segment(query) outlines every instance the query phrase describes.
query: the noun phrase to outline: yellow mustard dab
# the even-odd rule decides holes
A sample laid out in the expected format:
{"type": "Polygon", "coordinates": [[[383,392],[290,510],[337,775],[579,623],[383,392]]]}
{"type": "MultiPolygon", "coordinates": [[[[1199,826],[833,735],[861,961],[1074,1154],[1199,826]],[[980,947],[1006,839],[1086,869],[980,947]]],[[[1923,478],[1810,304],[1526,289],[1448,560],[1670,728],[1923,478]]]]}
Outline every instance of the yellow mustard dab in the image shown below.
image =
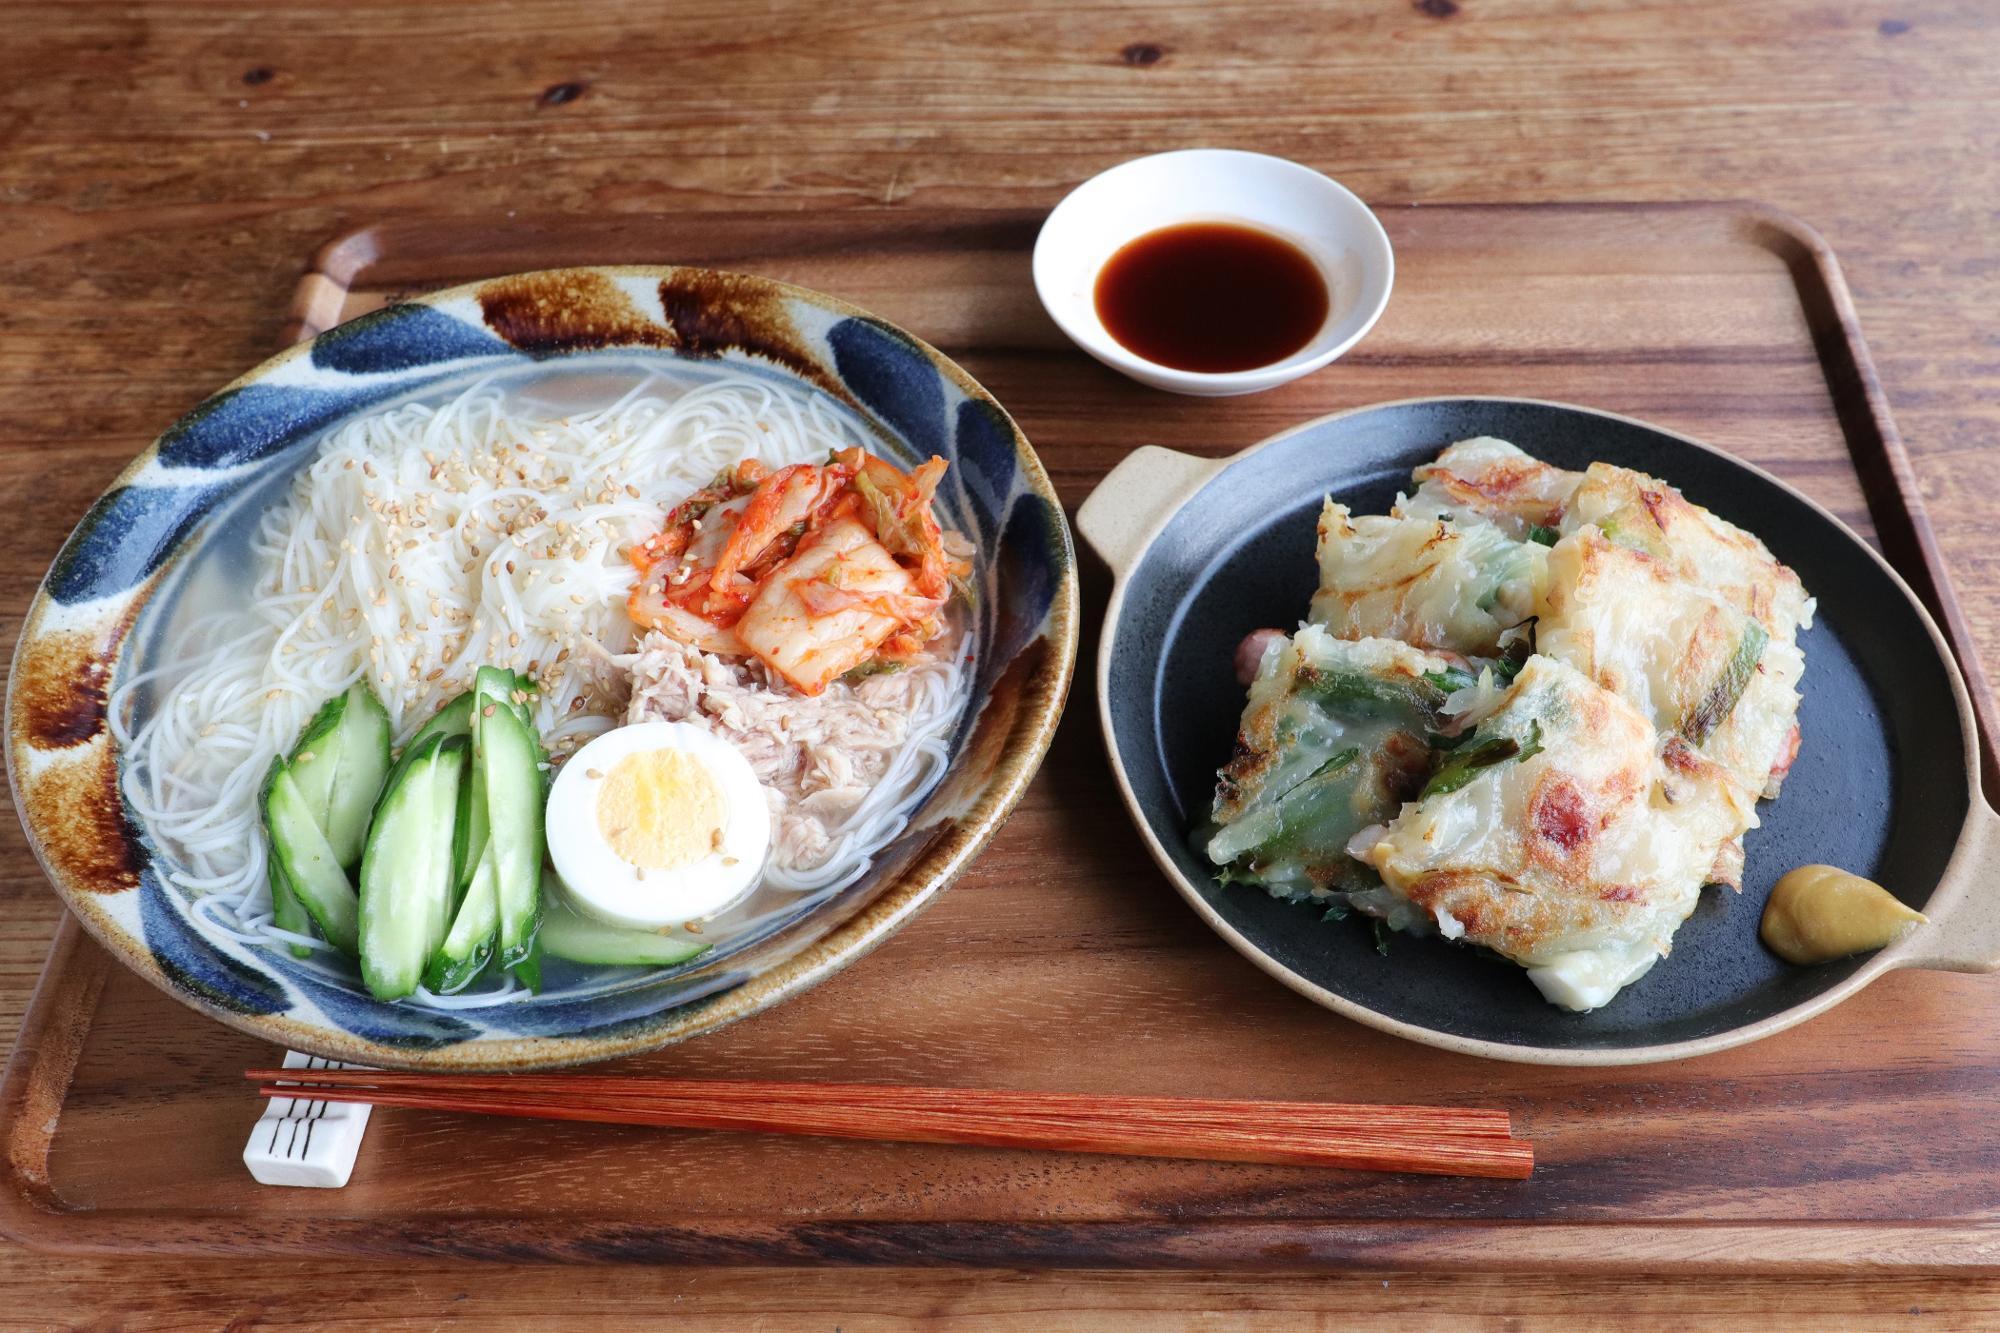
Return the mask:
{"type": "Polygon", "coordinates": [[[1802,865],[1782,876],[1775,886],[1763,914],[1760,931],[1763,943],[1788,962],[1805,965],[1820,963],[1889,945],[1914,924],[1927,921],[1927,917],[1903,904],[1880,885],[1830,865],[1802,865]]]}

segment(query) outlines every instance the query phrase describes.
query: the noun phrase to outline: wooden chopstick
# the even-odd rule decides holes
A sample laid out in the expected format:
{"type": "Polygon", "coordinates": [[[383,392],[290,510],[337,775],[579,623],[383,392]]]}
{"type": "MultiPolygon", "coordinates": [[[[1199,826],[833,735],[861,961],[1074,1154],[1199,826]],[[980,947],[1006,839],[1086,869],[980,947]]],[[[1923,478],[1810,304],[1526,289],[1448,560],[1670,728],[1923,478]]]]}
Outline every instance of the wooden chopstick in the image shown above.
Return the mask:
{"type": "Polygon", "coordinates": [[[1533,1171],[1532,1144],[1512,1138],[1505,1112],[1474,1109],[1100,1096],[938,1088],[711,1080],[666,1080],[596,1075],[437,1075],[358,1070],[316,1071],[260,1069],[247,1072],[264,1096],[297,1097],[303,1089],[319,1100],[524,1118],[1022,1148],[1207,1160],[1224,1160],[1521,1179],[1533,1171]]]}
{"type": "Polygon", "coordinates": [[[784,1081],[661,1079],[628,1076],[577,1074],[462,1074],[340,1069],[336,1070],[252,1069],[244,1077],[261,1082],[309,1079],[314,1085],[431,1091],[514,1093],[551,1092],[566,1096],[617,1096],[662,1099],[690,1098],[735,1101],[925,1108],[1092,1114],[1108,1107],[1135,1118],[1155,1115],[1179,1121],[1210,1119],[1234,1124],[1249,1116],[1295,1124],[1343,1128],[1361,1125],[1496,1138],[1511,1137],[1511,1119],[1498,1109],[1280,1101],[1156,1097],[784,1081]]]}

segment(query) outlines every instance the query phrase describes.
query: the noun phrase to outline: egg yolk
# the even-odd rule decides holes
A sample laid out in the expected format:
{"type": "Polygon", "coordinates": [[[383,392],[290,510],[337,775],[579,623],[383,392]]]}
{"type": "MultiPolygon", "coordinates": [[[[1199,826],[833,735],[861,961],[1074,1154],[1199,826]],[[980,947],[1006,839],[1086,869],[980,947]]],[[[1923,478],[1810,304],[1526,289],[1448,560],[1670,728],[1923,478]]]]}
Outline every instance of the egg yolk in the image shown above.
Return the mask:
{"type": "Polygon", "coordinates": [[[619,761],[606,777],[597,802],[597,823],[605,842],[624,862],[647,869],[679,869],[693,864],[721,846],[727,802],[705,765],[682,751],[665,749],[628,755],[619,761]]]}

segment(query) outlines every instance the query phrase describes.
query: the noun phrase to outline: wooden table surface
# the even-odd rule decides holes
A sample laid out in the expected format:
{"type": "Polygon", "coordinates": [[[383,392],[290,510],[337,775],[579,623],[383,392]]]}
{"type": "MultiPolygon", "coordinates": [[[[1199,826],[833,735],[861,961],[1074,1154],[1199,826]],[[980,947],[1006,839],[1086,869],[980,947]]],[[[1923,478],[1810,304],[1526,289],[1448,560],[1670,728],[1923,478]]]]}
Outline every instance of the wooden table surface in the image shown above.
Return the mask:
{"type": "MultiPolygon", "coordinates": [[[[270,351],[301,265],[321,239],[393,213],[1051,204],[1072,183],[1129,155],[1194,144],[1254,148],[1305,160],[1377,202],[1763,198],[1819,226],[1841,258],[1971,624],[1989,662],[2000,663],[2000,497],[1986,480],[2000,456],[2000,9],[1986,0],[1357,0],[1320,4],[944,3],[356,3],[289,7],[5,0],[0,23],[0,495],[79,516],[115,468],[71,461],[78,442],[105,458],[135,452],[166,422],[270,351]]],[[[2000,1321],[2000,1279],[1711,1280],[1688,1274],[1592,1279],[502,1269],[379,1264],[327,1266],[49,1259],[0,1245],[0,1325],[213,1326],[228,1322],[432,1325],[453,1315],[523,1326],[652,1314],[758,1326],[1138,1327],[1256,1317],[1274,1324],[1346,1318],[1745,1321],[1786,1328],[1927,1314],[1964,1327],[2000,1321]]],[[[0,833],[0,1039],[12,1037],[60,910],[10,821],[0,833]]],[[[0,635],[9,645],[56,541],[0,538],[0,635]]]]}

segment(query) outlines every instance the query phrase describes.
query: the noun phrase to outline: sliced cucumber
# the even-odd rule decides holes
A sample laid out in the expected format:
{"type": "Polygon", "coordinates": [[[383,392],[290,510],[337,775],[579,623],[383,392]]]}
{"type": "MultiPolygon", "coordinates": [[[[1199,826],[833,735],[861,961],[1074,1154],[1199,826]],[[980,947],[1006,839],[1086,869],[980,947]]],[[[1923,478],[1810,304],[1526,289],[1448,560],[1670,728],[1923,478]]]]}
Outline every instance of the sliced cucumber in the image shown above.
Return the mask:
{"type": "Polygon", "coordinates": [[[326,839],[286,765],[275,761],[265,788],[264,808],[273,854],[290,889],[326,939],[351,956],[357,949],[358,906],[356,895],[331,844],[326,839]]]}
{"type": "Polygon", "coordinates": [[[465,736],[469,734],[474,702],[473,691],[466,691],[457,696],[425,722],[403,747],[383,790],[393,785],[423,745],[435,737],[465,736]]]}
{"type": "Polygon", "coordinates": [[[469,733],[474,700],[473,691],[467,691],[458,695],[432,716],[412,737],[405,753],[412,752],[417,746],[435,736],[465,735],[469,733]]]}
{"type": "Polygon", "coordinates": [[[395,999],[412,994],[449,930],[455,889],[452,856],[459,787],[466,765],[467,743],[463,738],[434,735],[416,747],[384,795],[369,833],[361,873],[359,928],[361,972],[370,992],[380,999],[395,999]]]}
{"type": "Polygon", "coordinates": [[[558,895],[550,894],[545,908],[538,940],[547,953],[576,962],[604,966],[675,966],[707,952],[713,946],[683,937],[609,925],[580,914],[558,895]]]}
{"type": "Polygon", "coordinates": [[[444,941],[431,960],[425,974],[424,986],[435,994],[452,994],[467,987],[480,975],[494,952],[499,914],[491,849],[478,862],[444,941]]]}
{"type": "Polygon", "coordinates": [[[499,912],[499,949],[502,966],[511,966],[529,955],[539,913],[539,891],[544,848],[544,799],[542,779],[537,760],[539,746],[532,731],[511,708],[488,704],[479,708],[475,730],[476,760],[482,765],[488,816],[488,844],[492,850],[499,912]]]}
{"type": "Polygon", "coordinates": [[[294,746],[288,765],[303,797],[344,867],[353,867],[361,857],[369,820],[390,764],[390,723],[385,709],[367,685],[357,682],[321,707],[294,746]]]}
{"type": "Polygon", "coordinates": [[[286,761],[301,795],[323,831],[327,828],[327,816],[339,763],[339,748],[336,738],[347,710],[348,695],[343,693],[326,700],[304,728],[286,761]]]}
{"type": "Polygon", "coordinates": [[[469,778],[461,785],[458,817],[454,832],[454,868],[455,884],[462,893],[468,890],[475,872],[484,855],[487,843],[488,813],[483,764],[477,761],[478,747],[474,741],[475,762],[471,764],[469,778]]]}
{"type": "MultiPolygon", "coordinates": [[[[274,924],[280,929],[299,935],[312,935],[314,927],[310,917],[294,892],[285,876],[276,854],[274,850],[267,855],[267,879],[272,900],[274,924]]],[[[295,958],[303,959],[310,957],[314,950],[306,945],[290,944],[286,947],[295,958]]]]}
{"type": "Polygon", "coordinates": [[[391,723],[386,709],[367,684],[358,682],[348,690],[347,703],[338,735],[340,766],[336,774],[325,829],[329,840],[343,859],[343,865],[359,866],[375,806],[392,765],[391,723]]]}
{"type": "Polygon", "coordinates": [[[525,954],[508,968],[509,972],[533,994],[540,994],[543,984],[543,946],[539,937],[539,920],[536,937],[531,940],[525,954]]]}

